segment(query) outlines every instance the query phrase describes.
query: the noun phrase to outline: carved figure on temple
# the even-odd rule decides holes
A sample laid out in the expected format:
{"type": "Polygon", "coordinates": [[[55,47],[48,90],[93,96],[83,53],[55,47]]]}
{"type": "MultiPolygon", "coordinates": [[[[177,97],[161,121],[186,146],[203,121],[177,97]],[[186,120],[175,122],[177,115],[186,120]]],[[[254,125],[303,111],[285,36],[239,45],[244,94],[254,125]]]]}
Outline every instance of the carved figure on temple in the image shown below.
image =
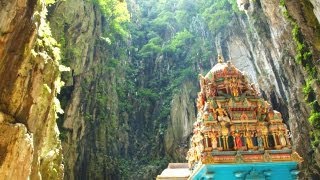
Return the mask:
{"type": "Polygon", "coordinates": [[[203,150],[204,149],[203,146],[199,145],[201,146],[196,146],[195,149],[195,160],[198,161],[200,160],[201,154],[201,153],[203,150]]]}
{"type": "Polygon", "coordinates": [[[243,111],[240,117],[240,120],[248,120],[248,117],[246,113],[244,112],[243,111]]]}
{"type": "Polygon", "coordinates": [[[215,86],[211,83],[209,83],[206,87],[206,96],[208,100],[211,96],[212,97],[216,96],[216,89],[212,87],[215,86]]]}
{"type": "Polygon", "coordinates": [[[245,133],[246,141],[248,149],[253,149],[254,148],[251,136],[252,135],[248,132],[245,133]]]}
{"type": "Polygon", "coordinates": [[[260,121],[264,120],[262,118],[262,113],[264,112],[263,108],[259,102],[258,105],[256,109],[257,117],[258,120],[260,121]]]}
{"type": "Polygon", "coordinates": [[[219,102],[218,104],[218,108],[216,110],[218,118],[218,121],[225,121],[230,122],[230,118],[226,115],[228,115],[226,111],[224,110],[226,109],[221,108],[221,104],[219,102]]]}
{"type": "Polygon", "coordinates": [[[209,113],[208,112],[204,112],[202,119],[203,117],[203,121],[208,121],[209,117],[209,113]]]}
{"type": "Polygon", "coordinates": [[[211,116],[212,118],[212,120],[216,120],[217,118],[216,112],[213,106],[213,105],[212,101],[209,101],[208,110],[209,114],[210,113],[209,117],[209,121],[211,116]]]}
{"type": "Polygon", "coordinates": [[[190,147],[190,148],[187,153],[186,159],[188,160],[188,164],[189,168],[192,168],[196,160],[196,151],[194,146],[190,147]]]}
{"type": "Polygon", "coordinates": [[[279,134],[280,144],[283,146],[281,147],[285,147],[287,145],[286,140],[282,132],[283,131],[279,131],[279,134]]]}
{"type": "Polygon", "coordinates": [[[235,139],[236,149],[238,149],[238,150],[242,148],[243,144],[242,143],[241,137],[240,137],[239,133],[235,133],[235,139]]]}
{"type": "Polygon", "coordinates": [[[197,108],[198,110],[202,110],[205,103],[205,98],[204,100],[203,94],[204,93],[200,92],[198,94],[197,104],[197,108]]]}
{"type": "Polygon", "coordinates": [[[237,79],[233,77],[230,81],[229,83],[229,87],[232,94],[232,95],[236,97],[239,96],[238,85],[237,79]]]}
{"type": "Polygon", "coordinates": [[[260,150],[264,149],[264,145],[263,140],[261,133],[258,133],[257,136],[257,141],[259,150],[260,150]]]}
{"type": "Polygon", "coordinates": [[[229,134],[229,130],[226,126],[226,123],[224,122],[219,123],[221,124],[221,133],[223,136],[227,136],[229,134]]]}
{"type": "Polygon", "coordinates": [[[213,149],[217,149],[217,144],[218,144],[216,135],[215,134],[214,132],[213,135],[211,137],[211,141],[212,147],[213,149]]]}

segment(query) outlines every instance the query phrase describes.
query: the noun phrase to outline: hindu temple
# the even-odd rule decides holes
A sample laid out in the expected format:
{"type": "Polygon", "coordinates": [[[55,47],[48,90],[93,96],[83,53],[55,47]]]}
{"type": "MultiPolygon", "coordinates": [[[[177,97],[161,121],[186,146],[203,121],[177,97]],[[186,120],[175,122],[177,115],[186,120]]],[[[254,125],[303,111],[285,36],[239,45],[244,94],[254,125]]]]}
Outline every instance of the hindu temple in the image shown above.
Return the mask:
{"type": "Polygon", "coordinates": [[[250,82],[248,77],[230,62],[224,62],[222,57],[218,56],[218,62],[205,76],[199,75],[200,85],[200,89],[197,100],[197,118],[193,125],[193,133],[190,144],[190,148],[186,156],[189,165],[172,163],[156,179],[226,179],[230,180],[235,179],[297,179],[299,174],[298,165],[303,160],[297,153],[291,149],[290,134],[286,124],[283,121],[281,114],[273,109],[271,105],[261,97],[259,90],[254,84],[250,82]]]}

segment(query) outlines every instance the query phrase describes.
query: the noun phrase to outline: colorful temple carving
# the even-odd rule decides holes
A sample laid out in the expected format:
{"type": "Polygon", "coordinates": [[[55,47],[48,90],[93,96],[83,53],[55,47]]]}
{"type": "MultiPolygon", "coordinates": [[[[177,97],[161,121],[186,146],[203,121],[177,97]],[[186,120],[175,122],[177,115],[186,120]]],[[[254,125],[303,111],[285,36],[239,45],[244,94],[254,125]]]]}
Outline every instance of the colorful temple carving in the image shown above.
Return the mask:
{"type": "MultiPolygon", "coordinates": [[[[190,171],[190,175],[188,179],[297,179],[298,172],[297,164],[303,160],[298,154],[291,149],[289,131],[282,118],[281,113],[273,110],[271,105],[261,97],[259,91],[254,84],[250,83],[246,75],[239,70],[230,62],[224,63],[222,58],[218,56],[218,63],[208,72],[206,76],[199,75],[201,91],[198,93],[197,104],[197,108],[198,112],[196,121],[194,125],[190,148],[187,154],[187,158],[190,171]]],[[[185,178],[176,176],[171,178],[164,173],[157,177],[157,179],[187,179],[185,178]]]]}
{"type": "Polygon", "coordinates": [[[224,163],[241,163],[264,162],[283,162],[287,161],[302,162],[301,158],[297,153],[292,151],[289,136],[289,131],[279,112],[275,111],[269,103],[260,97],[259,91],[254,84],[249,83],[247,76],[239,70],[230,62],[224,63],[219,55],[217,64],[204,76],[200,75],[200,86],[201,90],[198,94],[197,103],[197,108],[198,112],[197,119],[194,125],[193,135],[191,139],[191,146],[187,154],[187,158],[190,169],[195,171],[202,165],[224,163]]]}

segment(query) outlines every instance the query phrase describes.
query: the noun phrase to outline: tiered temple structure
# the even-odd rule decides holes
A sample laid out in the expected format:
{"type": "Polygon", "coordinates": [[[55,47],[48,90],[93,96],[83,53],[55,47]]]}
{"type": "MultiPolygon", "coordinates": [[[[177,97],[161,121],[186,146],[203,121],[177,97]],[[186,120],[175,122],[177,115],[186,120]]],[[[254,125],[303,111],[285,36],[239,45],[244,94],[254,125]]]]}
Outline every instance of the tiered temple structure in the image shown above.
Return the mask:
{"type": "MultiPolygon", "coordinates": [[[[253,84],[249,82],[247,76],[239,70],[230,62],[224,63],[222,58],[219,55],[217,64],[204,76],[200,75],[200,85],[201,91],[198,93],[197,104],[198,115],[194,127],[190,148],[187,154],[187,158],[190,171],[189,179],[282,179],[297,179],[298,172],[297,164],[303,160],[298,154],[291,149],[289,131],[280,113],[272,109],[272,106],[260,96],[259,90],[253,84]]],[[[170,175],[162,174],[156,179],[171,179],[170,175]]],[[[184,178],[176,176],[172,179],[184,178]]]]}

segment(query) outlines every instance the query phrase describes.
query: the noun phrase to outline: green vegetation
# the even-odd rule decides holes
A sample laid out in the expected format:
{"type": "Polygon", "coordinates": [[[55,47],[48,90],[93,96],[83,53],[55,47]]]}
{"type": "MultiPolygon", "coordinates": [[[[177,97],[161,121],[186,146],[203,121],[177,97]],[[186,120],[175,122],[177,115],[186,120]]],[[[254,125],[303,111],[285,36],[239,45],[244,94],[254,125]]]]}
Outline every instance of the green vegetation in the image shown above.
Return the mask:
{"type": "Polygon", "coordinates": [[[114,42],[119,39],[127,38],[129,34],[127,29],[126,27],[126,23],[129,22],[130,18],[129,11],[128,13],[126,1],[112,0],[93,0],[94,3],[97,4],[101,11],[105,20],[105,26],[103,34],[103,39],[110,43],[114,42]]]}
{"type": "MultiPolygon", "coordinates": [[[[35,18],[39,19],[39,25],[37,37],[36,42],[34,47],[31,51],[33,58],[42,57],[38,59],[43,60],[45,64],[52,64],[53,69],[52,70],[53,72],[58,71],[63,72],[71,69],[61,64],[61,56],[59,44],[57,42],[52,36],[51,30],[49,25],[47,21],[46,23],[47,10],[45,6],[42,11],[35,13],[35,18]]],[[[55,97],[59,94],[64,83],[60,78],[59,74],[51,87],[47,84],[43,84],[44,88],[49,94],[54,93],[53,103],[56,114],[55,115],[57,119],[59,114],[63,114],[64,112],[60,105],[60,101],[55,97]]],[[[48,1],[45,3],[54,3],[54,1],[48,1]]]]}
{"type": "Polygon", "coordinates": [[[140,174],[142,178],[144,166],[154,166],[156,171],[163,169],[167,164],[171,157],[163,159],[164,155],[163,141],[170,115],[172,98],[174,94],[179,93],[181,86],[186,82],[190,81],[197,85],[197,75],[200,69],[206,72],[210,67],[210,60],[215,59],[217,54],[214,47],[214,35],[220,33],[224,33],[222,30],[231,20],[236,13],[233,8],[236,8],[236,1],[223,0],[218,2],[211,0],[202,0],[198,1],[186,0],[177,1],[173,0],[164,0],[159,2],[155,0],[146,1],[138,0],[135,8],[131,9],[131,22],[126,25],[130,28],[131,44],[127,48],[132,59],[125,65],[114,67],[124,71],[125,77],[117,87],[117,92],[119,100],[119,113],[128,113],[129,119],[129,126],[128,131],[130,138],[137,142],[130,144],[128,157],[138,159],[132,163],[128,163],[125,159],[119,161],[120,172],[125,178],[127,174],[140,174]],[[145,153],[151,154],[148,157],[144,156],[145,153]],[[142,169],[136,173],[136,169],[142,169]]]}
{"type": "Polygon", "coordinates": [[[235,11],[233,10],[234,6],[233,8],[234,5],[229,2],[231,2],[235,3],[235,1],[229,1],[227,0],[215,1],[212,0],[210,1],[203,2],[206,6],[203,7],[203,16],[208,23],[209,29],[214,33],[221,31],[230,21],[232,16],[235,11]]]}
{"type": "Polygon", "coordinates": [[[55,0],[46,0],[44,1],[46,5],[51,5],[55,3],[57,1],[55,0]]]}

